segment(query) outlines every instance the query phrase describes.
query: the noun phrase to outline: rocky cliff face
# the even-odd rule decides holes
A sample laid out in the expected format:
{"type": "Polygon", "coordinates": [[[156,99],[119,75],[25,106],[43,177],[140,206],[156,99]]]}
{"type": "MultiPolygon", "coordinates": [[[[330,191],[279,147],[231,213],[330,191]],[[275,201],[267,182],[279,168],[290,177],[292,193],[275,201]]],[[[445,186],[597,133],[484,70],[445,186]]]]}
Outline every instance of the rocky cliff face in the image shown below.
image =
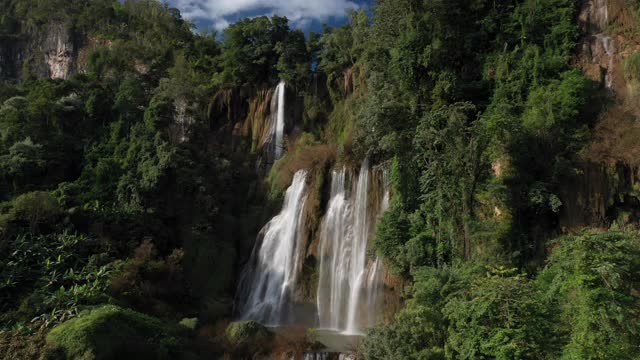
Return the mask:
{"type": "Polygon", "coordinates": [[[579,20],[584,36],[580,44],[580,52],[578,58],[577,65],[584,70],[585,74],[600,84],[603,88],[608,89],[615,97],[622,98],[628,95],[624,73],[624,60],[640,48],[637,37],[634,33],[637,22],[635,15],[635,8],[627,4],[625,0],[589,0],[583,2],[579,16],[579,20]]]}
{"type": "Polygon", "coordinates": [[[3,38],[0,44],[0,80],[13,78],[16,77],[16,65],[17,63],[15,59],[15,40],[8,38],[3,38]]]}
{"type": "Polygon", "coordinates": [[[40,44],[40,51],[35,54],[36,58],[40,55],[44,55],[44,64],[47,64],[44,68],[49,78],[54,79],[67,79],[75,72],[75,61],[77,57],[76,45],[71,32],[67,27],[61,24],[50,24],[45,38],[40,44]]]}
{"type": "Polygon", "coordinates": [[[10,38],[4,39],[0,45],[0,79],[21,79],[30,75],[55,79],[67,79],[77,71],[76,63],[78,51],[77,41],[70,27],[61,23],[51,23],[36,29],[10,38]]]}
{"type": "Polygon", "coordinates": [[[624,223],[639,215],[632,211],[640,202],[638,191],[640,183],[640,98],[625,73],[625,63],[630,56],[640,50],[640,37],[638,33],[637,9],[624,0],[586,0],[582,3],[579,21],[584,35],[576,58],[576,65],[600,87],[599,103],[593,105],[593,112],[596,116],[591,143],[587,147],[583,163],[578,166],[575,175],[565,181],[562,198],[564,204],[561,220],[561,226],[568,229],[584,226],[607,226],[613,221],[624,223]]]}

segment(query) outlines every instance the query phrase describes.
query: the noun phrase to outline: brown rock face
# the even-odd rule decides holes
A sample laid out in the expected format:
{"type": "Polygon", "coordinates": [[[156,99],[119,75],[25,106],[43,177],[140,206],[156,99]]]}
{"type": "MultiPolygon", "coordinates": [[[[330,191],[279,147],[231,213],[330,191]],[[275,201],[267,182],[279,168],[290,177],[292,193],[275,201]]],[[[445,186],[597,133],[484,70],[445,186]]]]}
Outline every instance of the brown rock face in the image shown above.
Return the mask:
{"type": "Polygon", "coordinates": [[[640,140],[629,139],[626,134],[637,133],[637,119],[640,115],[637,94],[625,75],[625,62],[628,57],[640,50],[640,42],[637,33],[638,21],[635,7],[630,5],[624,0],[589,0],[583,2],[579,20],[584,34],[576,64],[589,77],[599,84],[608,98],[605,102],[594,136],[594,143],[590,150],[591,160],[612,162],[629,160],[623,154],[633,152],[636,144],[640,151],[640,140]]]}
{"type": "Polygon", "coordinates": [[[640,44],[634,33],[637,26],[636,11],[634,7],[626,4],[624,0],[589,0],[583,2],[579,18],[579,22],[584,36],[580,44],[580,50],[576,65],[582,69],[588,77],[601,84],[602,88],[606,89],[618,98],[623,98],[627,96],[627,87],[624,72],[624,60],[640,48],[640,44]]]}
{"type": "Polygon", "coordinates": [[[579,20],[583,35],[575,63],[585,74],[600,86],[600,102],[594,105],[594,113],[598,115],[592,134],[592,139],[585,152],[584,162],[578,165],[574,176],[565,180],[562,191],[563,207],[561,218],[561,225],[565,230],[578,229],[584,226],[606,226],[619,215],[614,213],[616,208],[624,208],[636,200],[631,195],[637,183],[637,169],[640,162],[640,98],[625,74],[625,62],[628,57],[640,50],[640,39],[637,34],[638,22],[636,16],[637,8],[624,0],[583,0],[579,20]]]}
{"type": "Polygon", "coordinates": [[[612,89],[614,85],[614,75],[617,64],[618,66],[617,51],[618,39],[605,31],[610,23],[609,0],[590,0],[583,3],[582,9],[579,18],[580,24],[585,35],[580,45],[580,54],[578,60],[578,64],[584,71],[586,75],[595,81],[601,84],[602,88],[612,89]]]}

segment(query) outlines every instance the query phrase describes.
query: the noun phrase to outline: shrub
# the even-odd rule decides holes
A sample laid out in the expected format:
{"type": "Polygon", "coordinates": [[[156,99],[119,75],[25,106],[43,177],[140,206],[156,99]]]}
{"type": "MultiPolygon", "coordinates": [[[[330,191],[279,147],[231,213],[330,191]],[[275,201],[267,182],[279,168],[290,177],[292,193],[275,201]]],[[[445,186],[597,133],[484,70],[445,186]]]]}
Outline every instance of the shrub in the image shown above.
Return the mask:
{"type": "Polygon", "coordinates": [[[31,230],[35,230],[36,225],[50,221],[57,216],[61,214],[61,210],[56,200],[47,192],[38,191],[24,194],[20,196],[13,201],[13,206],[12,213],[14,219],[22,219],[28,221],[31,230]]]}
{"type": "Polygon", "coordinates": [[[413,299],[409,300],[406,307],[396,315],[395,320],[390,324],[380,326],[369,331],[368,336],[364,339],[362,349],[366,359],[377,360],[419,360],[426,359],[433,360],[445,358],[445,348],[448,336],[448,321],[443,312],[448,302],[458,294],[468,288],[483,268],[477,264],[465,264],[467,265],[446,266],[440,269],[429,267],[418,268],[414,272],[413,299]]]}
{"type": "Polygon", "coordinates": [[[564,334],[563,339],[566,343],[562,355],[562,359],[629,359],[636,358],[640,344],[640,312],[640,299],[636,290],[640,288],[640,248],[638,237],[627,233],[610,231],[605,233],[587,232],[579,236],[564,237],[555,242],[555,248],[547,266],[538,277],[538,281],[549,297],[556,302],[561,321],[558,325],[564,334]]]}
{"type": "Polygon", "coordinates": [[[266,341],[272,337],[273,333],[262,325],[255,321],[242,321],[229,324],[226,330],[226,339],[233,345],[246,345],[252,343],[258,343],[266,341]]]}
{"type": "Polygon", "coordinates": [[[551,345],[556,337],[554,333],[553,312],[540,295],[533,283],[523,275],[517,274],[517,269],[498,268],[490,268],[486,276],[477,278],[471,287],[449,301],[443,311],[450,323],[449,330],[448,349],[455,358],[469,359],[478,358],[513,359],[541,359],[554,358],[553,353],[557,348],[551,345]]]}
{"type": "Polygon", "coordinates": [[[40,235],[29,233],[10,237],[0,254],[0,303],[4,312],[0,313],[0,327],[4,328],[20,322],[28,322],[28,329],[47,328],[77,315],[81,306],[98,304],[106,299],[105,292],[112,269],[109,256],[95,239],[66,230],[62,232],[45,235],[40,235]]]}
{"type": "Polygon", "coordinates": [[[324,171],[325,166],[335,160],[336,156],[336,149],[330,145],[322,144],[316,140],[312,134],[304,133],[297,140],[282,159],[276,162],[270,171],[268,180],[271,185],[271,194],[272,198],[278,198],[282,196],[291,182],[296,172],[302,169],[310,171],[324,171]]]}
{"type": "Polygon", "coordinates": [[[63,349],[67,358],[80,359],[124,359],[128,358],[143,359],[172,359],[178,354],[179,346],[179,341],[176,335],[176,329],[158,319],[130,310],[111,305],[107,305],[84,312],[76,318],[59,325],[50,331],[47,337],[47,344],[63,349]]]}
{"type": "Polygon", "coordinates": [[[58,216],[63,213],[56,199],[52,197],[49,193],[39,191],[24,194],[19,196],[10,202],[4,203],[0,207],[0,233],[6,234],[9,227],[10,223],[23,223],[29,225],[29,230],[33,232],[37,230],[38,226],[52,221],[58,216]]]}
{"type": "Polygon", "coordinates": [[[198,319],[196,318],[184,318],[178,323],[181,325],[189,329],[194,330],[197,328],[198,324],[198,319]]]}
{"type": "Polygon", "coordinates": [[[640,51],[638,51],[629,56],[625,61],[624,68],[625,76],[631,88],[634,95],[640,90],[640,51]]]}
{"type": "Polygon", "coordinates": [[[181,249],[174,249],[172,253],[165,258],[158,256],[158,251],[150,239],[146,239],[135,251],[133,257],[119,263],[118,270],[110,279],[109,288],[109,293],[116,298],[137,309],[159,316],[167,315],[168,310],[172,304],[176,304],[180,301],[176,294],[184,294],[182,261],[185,252],[181,249]]]}

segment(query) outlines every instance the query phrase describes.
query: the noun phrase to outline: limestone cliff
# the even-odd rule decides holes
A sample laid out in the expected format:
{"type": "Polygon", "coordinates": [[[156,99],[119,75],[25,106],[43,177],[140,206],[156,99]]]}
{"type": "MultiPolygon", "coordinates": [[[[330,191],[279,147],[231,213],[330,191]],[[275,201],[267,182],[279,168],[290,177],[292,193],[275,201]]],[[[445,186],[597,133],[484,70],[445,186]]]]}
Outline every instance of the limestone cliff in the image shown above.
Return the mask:
{"type": "Polygon", "coordinates": [[[71,32],[69,28],[62,24],[49,24],[44,41],[40,42],[40,47],[36,53],[36,62],[38,62],[37,56],[44,55],[44,70],[49,78],[54,79],[68,79],[76,70],[76,62],[77,54],[76,45],[71,32]]]}
{"type": "Polygon", "coordinates": [[[77,71],[77,67],[78,41],[69,25],[53,22],[41,27],[34,28],[17,35],[5,38],[0,45],[0,79],[21,79],[31,76],[55,79],[67,79],[77,71]]]}
{"type": "MultiPolygon", "coordinates": [[[[640,36],[638,28],[637,8],[624,0],[587,0],[582,3],[579,19],[583,37],[580,43],[575,63],[590,78],[599,86],[599,102],[592,104],[591,115],[595,115],[592,137],[583,157],[583,162],[576,170],[575,175],[565,180],[562,196],[564,205],[561,218],[561,225],[566,231],[587,225],[594,226],[608,226],[614,221],[624,224],[640,215],[625,211],[639,202],[638,190],[640,182],[640,104],[637,90],[625,72],[625,64],[632,55],[640,51],[640,36]]],[[[590,121],[588,113],[584,121],[590,121]]]]}

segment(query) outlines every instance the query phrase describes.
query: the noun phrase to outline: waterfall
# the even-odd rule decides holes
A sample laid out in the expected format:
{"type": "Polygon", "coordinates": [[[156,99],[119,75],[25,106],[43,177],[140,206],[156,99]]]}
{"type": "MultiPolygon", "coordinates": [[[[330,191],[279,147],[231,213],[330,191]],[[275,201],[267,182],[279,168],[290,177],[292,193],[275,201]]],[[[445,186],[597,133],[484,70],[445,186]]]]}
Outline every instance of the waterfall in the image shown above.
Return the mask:
{"type": "MultiPolygon", "coordinates": [[[[609,28],[610,24],[609,6],[610,0],[590,0],[587,7],[580,17],[589,24],[589,33],[593,35],[589,38],[588,47],[584,46],[584,56],[591,59],[592,63],[599,66],[600,73],[605,79],[597,79],[602,81],[605,88],[609,90],[613,90],[614,85],[614,68],[616,64],[616,38],[608,35],[611,29],[609,28]],[[588,48],[589,52],[585,52],[588,48]]],[[[592,74],[598,74],[594,71],[592,74]]],[[[598,68],[594,67],[595,71],[598,68]]]]}
{"type": "Polygon", "coordinates": [[[605,77],[605,84],[606,88],[611,89],[613,84],[613,76],[612,76],[614,68],[615,45],[615,41],[611,37],[607,36],[602,36],[601,39],[604,51],[606,55],[608,60],[606,72],[605,77]]]}
{"type": "Polygon", "coordinates": [[[306,198],[306,185],[307,171],[301,170],[295,174],[293,181],[286,193],[282,211],[269,222],[261,231],[262,240],[256,243],[250,261],[243,272],[239,287],[240,304],[239,308],[241,318],[247,320],[255,320],[267,325],[274,326],[286,324],[292,320],[292,298],[297,276],[300,271],[299,267],[302,250],[299,241],[302,225],[303,211],[306,198]]]}
{"type": "Polygon", "coordinates": [[[305,353],[303,356],[303,360],[328,360],[330,356],[330,354],[326,352],[322,352],[318,353],[305,353]]]}
{"type": "Polygon", "coordinates": [[[367,255],[371,214],[369,207],[370,182],[368,165],[365,161],[361,168],[354,194],[349,193],[348,175],[346,170],[334,171],[332,175],[331,196],[326,214],[321,227],[319,281],[317,295],[317,304],[320,327],[352,334],[360,334],[365,327],[375,325],[377,319],[376,304],[381,288],[379,287],[382,265],[379,259],[371,261],[367,255]]]}
{"type": "Polygon", "coordinates": [[[347,332],[358,332],[357,317],[357,311],[360,305],[360,295],[366,281],[367,261],[367,256],[366,252],[368,241],[368,219],[367,215],[368,205],[367,200],[369,188],[369,170],[366,160],[361,167],[356,190],[353,237],[353,245],[350,262],[350,268],[351,285],[348,303],[348,313],[347,332]]]}
{"type": "Polygon", "coordinates": [[[281,80],[274,92],[271,101],[271,116],[270,123],[271,125],[269,135],[269,144],[270,154],[273,158],[274,162],[282,157],[284,148],[283,144],[285,124],[286,98],[286,84],[284,80],[281,80]]]}
{"type": "Polygon", "coordinates": [[[318,314],[321,328],[338,330],[346,328],[345,317],[347,305],[343,295],[349,285],[346,266],[350,255],[346,245],[351,242],[346,238],[351,236],[348,225],[351,219],[351,204],[347,202],[345,184],[346,170],[332,172],[331,197],[321,231],[319,281],[317,295],[318,314]]]}
{"type": "Polygon", "coordinates": [[[591,4],[593,10],[592,11],[595,16],[595,21],[598,26],[600,31],[603,31],[608,25],[609,20],[608,5],[608,0],[595,0],[595,3],[591,4]]]}

